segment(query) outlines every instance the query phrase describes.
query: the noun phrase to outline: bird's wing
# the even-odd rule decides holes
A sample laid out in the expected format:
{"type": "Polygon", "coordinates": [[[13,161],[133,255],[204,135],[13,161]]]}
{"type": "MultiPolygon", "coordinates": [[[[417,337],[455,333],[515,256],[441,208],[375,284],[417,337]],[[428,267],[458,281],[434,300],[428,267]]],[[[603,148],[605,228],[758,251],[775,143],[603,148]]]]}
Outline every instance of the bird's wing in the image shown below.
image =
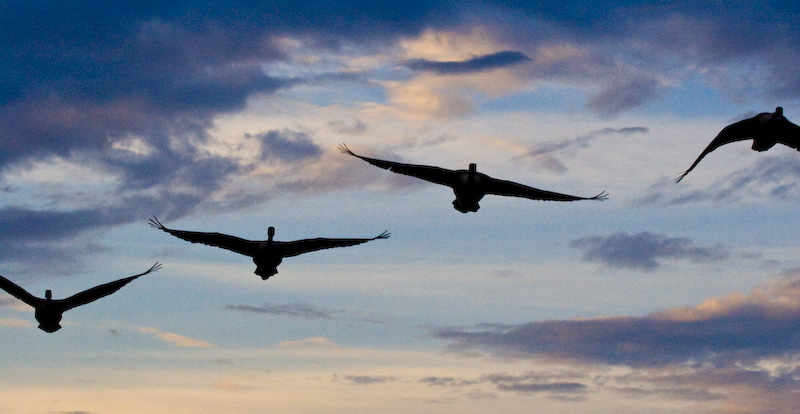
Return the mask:
{"type": "Polygon", "coordinates": [[[22,288],[11,281],[0,275],[0,287],[4,290],[9,294],[13,296],[27,304],[35,308],[42,300],[32,295],[28,292],[22,288]]]}
{"type": "Polygon", "coordinates": [[[455,171],[433,166],[407,164],[370,158],[361,156],[354,153],[345,145],[341,144],[338,149],[344,153],[348,154],[361,159],[377,167],[401,174],[411,176],[435,183],[452,187],[459,174],[455,171]]]}
{"type": "Polygon", "coordinates": [[[605,200],[608,194],[604,191],[592,197],[581,197],[558,193],[535,188],[509,181],[496,179],[486,176],[482,177],[485,182],[485,193],[490,194],[508,196],[519,197],[537,200],[558,201],[595,200],[605,200]]]}
{"type": "Polygon", "coordinates": [[[777,135],[777,142],[795,149],[800,151],[800,126],[793,123],[784,118],[780,123],[780,130],[777,135]]]}
{"type": "Polygon", "coordinates": [[[282,257],[290,257],[309,252],[330,248],[351,246],[360,244],[377,239],[385,239],[391,236],[387,230],[373,238],[354,238],[350,239],[344,238],[322,238],[308,239],[286,242],[275,242],[278,246],[282,257]]]}
{"type": "Polygon", "coordinates": [[[164,231],[178,238],[195,243],[200,243],[221,248],[252,257],[256,254],[259,241],[252,241],[229,235],[218,233],[212,233],[189,231],[185,231],[168,229],[160,223],[155,216],[149,222],[150,226],[164,231]]]}
{"type": "Polygon", "coordinates": [[[746,119],[727,126],[723,128],[688,169],[681,173],[675,181],[680,182],[688,173],[694,169],[701,160],[709,153],[721,146],[730,143],[750,139],[754,137],[761,125],[757,117],[746,119]]]}
{"type": "Polygon", "coordinates": [[[157,262],[149,269],[142,273],[88,289],[62,300],[54,301],[60,304],[63,311],[92,302],[102,297],[112,294],[135,279],[139,277],[158,270],[161,268],[161,264],[157,262]]]}

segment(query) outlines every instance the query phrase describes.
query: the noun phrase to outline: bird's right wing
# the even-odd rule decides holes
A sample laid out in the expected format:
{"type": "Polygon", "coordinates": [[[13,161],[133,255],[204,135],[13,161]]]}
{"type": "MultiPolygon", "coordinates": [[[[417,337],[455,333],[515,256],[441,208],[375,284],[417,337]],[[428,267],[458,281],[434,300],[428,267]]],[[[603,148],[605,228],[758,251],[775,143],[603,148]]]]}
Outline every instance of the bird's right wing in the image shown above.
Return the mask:
{"type": "Polygon", "coordinates": [[[373,240],[390,238],[390,233],[385,231],[378,236],[371,238],[324,238],[306,239],[287,242],[275,242],[279,247],[282,257],[290,257],[309,252],[338,247],[343,247],[352,246],[368,242],[373,240]]]}
{"type": "Polygon", "coordinates": [[[675,182],[679,182],[691,171],[692,171],[705,156],[719,147],[726,144],[739,141],[750,139],[754,137],[754,133],[760,128],[760,122],[757,117],[754,117],[734,123],[723,128],[688,169],[681,173],[675,182]]]}
{"type": "Polygon", "coordinates": [[[168,229],[160,223],[156,217],[149,220],[150,226],[164,231],[178,238],[195,243],[199,243],[222,248],[241,254],[252,257],[256,254],[259,242],[247,240],[234,236],[218,233],[211,233],[168,229]]]}
{"type": "Polygon", "coordinates": [[[569,195],[535,188],[514,182],[492,178],[484,175],[486,194],[490,194],[525,198],[534,200],[557,201],[599,200],[603,200],[607,199],[607,193],[604,191],[592,197],[582,197],[569,195]]]}
{"type": "Polygon", "coordinates": [[[9,294],[29,305],[35,308],[42,300],[34,296],[19,286],[2,276],[0,276],[0,287],[4,290],[9,294]]]}
{"type": "Polygon", "coordinates": [[[142,273],[105,284],[96,286],[76,294],[68,298],[53,302],[60,303],[62,311],[86,304],[113,293],[120,289],[127,284],[139,277],[158,270],[161,268],[161,264],[157,262],[149,269],[142,273]]]}
{"type": "Polygon", "coordinates": [[[358,155],[354,153],[345,145],[341,144],[338,149],[344,153],[348,154],[361,159],[377,167],[397,173],[414,177],[438,184],[449,186],[453,186],[459,174],[455,171],[433,166],[407,164],[370,158],[358,155]]]}
{"type": "Polygon", "coordinates": [[[779,127],[780,129],[777,134],[777,142],[798,150],[800,150],[800,127],[784,118],[780,121],[779,127]]]}

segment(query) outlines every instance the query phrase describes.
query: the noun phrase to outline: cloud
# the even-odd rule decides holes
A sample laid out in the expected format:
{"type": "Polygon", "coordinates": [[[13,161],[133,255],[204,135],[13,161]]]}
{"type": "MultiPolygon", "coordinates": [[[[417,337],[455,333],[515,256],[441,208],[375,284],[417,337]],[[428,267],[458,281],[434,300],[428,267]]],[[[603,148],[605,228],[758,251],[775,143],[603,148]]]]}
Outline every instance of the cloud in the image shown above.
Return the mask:
{"type": "Polygon", "coordinates": [[[587,148],[591,142],[600,137],[610,135],[630,136],[628,135],[648,133],[649,129],[645,127],[635,126],[636,127],[606,128],[592,131],[584,135],[578,137],[560,141],[559,142],[549,141],[538,143],[533,145],[522,155],[513,158],[514,160],[529,163],[543,169],[556,173],[562,174],[566,172],[567,168],[564,164],[558,157],[570,157],[580,149],[587,148]]]}
{"type": "Polygon", "coordinates": [[[277,347],[285,349],[329,349],[338,350],[342,348],[339,345],[325,338],[319,337],[312,338],[307,338],[302,340],[292,341],[285,341],[277,343],[277,347]]]}
{"type": "Polygon", "coordinates": [[[510,66],[530,61],[532,60],[523,53],[515,51],[503,51],[474,57],[464,61],[433,61],[425,59],[413,59],[402,64],[411,70],[429,71],[441,74],[459,74],[486,71],[510,66]]]}
{"type": "Polygon", "coordinates": [[[34,326],[29,320],[25,320],[17,318],[0,318],[0,326],[7,327],[30,327],[34,326]]]}
{"type": "Polygon", "coordinates": [[[514,325],[481,326],[471,330],[458,328],[444,329],[435,332],[436,337],[451,341],[450,350],[484,349],[499,355],[515,357],[532,357],[539,356],[576,361],[636,367],[653,367],[687,363],[700,364],[753,363],[763,359],[789,357],[800,351],[800,277],[786,277],[765,285],[746,296],[736,293],[720,298],[709,299],[697,306],[670,309],[639,317],[626,316],[568,320],[553,320],[514,325]]]}
{"type": "Polygon", "coordinates": [[[224,309],[239,311],[280,316],[296,317],[308,319],[333,319],[335,314],[341,311],[335,311],[322,308],[311,305],[299,303],[284,304],[280,305],[266,303],[260,307],[256,307],[244,305],[228,305],[224,309]]]}
{"type": "Polygon", "coordinates": [[[348,375],[343,378],[355,385],[366,385],[381,384],[396,381],[400,378],[394,376],[364,375],[348,375]]]}
{"type": "MultiPolygon", "coordinates": [[[[254,136],[261,142],[262,148],[261,160],[272,159],[278,159],[283,161],[292,162],[311,158],[315,159],[320,157],[322,151],[304,132],[296,132],[285,129],[281,131],[274,130],[254,136]]],[[[245,134],[248,138],[252,136],[245,134]]]]}
{"type": "MultiPolygon", "coordinates": [[[[756,200],[800,201],[800,187],[797,183],[800,178],[800,163],[794,154],[761,157],[754,153],[756,158],[750,166],[726,174],[722,177],[701,188],[687,191],[684,186],[690,185],[693,175],[702,175],[702,163],[678,185],[670,180],[662,180],[650,186],[644,196],[635,200],[635,204],[643,206],[656,204],[679,205],[704,202],[721,203],[756,200]]],[[[705,172],[709,174],[714,172],[705,172]]]]}
{"type": "Polygon", "coordinates": [[[707,262],[718,261],[729,257],[729,253],[721,246],[709,247],[695,247],[689,238],[669,238],[663,235],[645,232],[632,235],[622,232],[606,237],[598,236],[575,239],[570,242],[570,246],[584,251],[583,260],[602,263],[610,267],[635,270],[654,271],[663,265],[656,259],[680,259],[695,262],[707,262]]]}
{"type": "Polygon", "coordinates": [[[141,327],[137,329],[141,333],[147,334],[170,344],[171,346],[179,348],[214,348],[216,346],[208,342],[183,336],[178,334],[165,332],[155,327],[141,327]]]}

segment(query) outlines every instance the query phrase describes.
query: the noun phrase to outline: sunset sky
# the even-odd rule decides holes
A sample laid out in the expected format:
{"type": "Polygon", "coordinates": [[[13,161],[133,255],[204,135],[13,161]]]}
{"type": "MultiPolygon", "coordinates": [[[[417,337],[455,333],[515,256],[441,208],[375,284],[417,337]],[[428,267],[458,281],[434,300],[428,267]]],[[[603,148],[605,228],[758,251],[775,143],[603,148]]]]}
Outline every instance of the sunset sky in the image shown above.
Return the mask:
{"type": "Polygon", "coordinates": [[[674,182],[725,125],[782,106],[787,119],[800,124],[800,4],[783,1],[442,2],[150,1],[124,2],[50,2],[0,1],[0,274],[41,298],[49,288],[57,299],[164,264],[160,271],[140,277],[112,295],[64,313],[62,329],[50,335],[38,329],[31,307],[0,292],[0,413],[601,413],[798,413],[800,403],[800,153],[783,145],[758,154],[744,140],[711,152],[680,184],[674,182]],[[451,189],[385,171],[339,152],[340,143],[367,157],[460,170],[475,162],[480,173],[551,191],[586,197],[608,190],[608,201],[547,202],[487,195],[476,214],[453,210],[451,189]],[[227,233],[248,239],[266,239],[269,225],[280,241],[319,237],[370,238],[390,230],[391,238],[284,259],[276,276],[262,282],[249,258],[219,248],[189,243],[147,226],[153,216],[172,229],[227,233]]]}

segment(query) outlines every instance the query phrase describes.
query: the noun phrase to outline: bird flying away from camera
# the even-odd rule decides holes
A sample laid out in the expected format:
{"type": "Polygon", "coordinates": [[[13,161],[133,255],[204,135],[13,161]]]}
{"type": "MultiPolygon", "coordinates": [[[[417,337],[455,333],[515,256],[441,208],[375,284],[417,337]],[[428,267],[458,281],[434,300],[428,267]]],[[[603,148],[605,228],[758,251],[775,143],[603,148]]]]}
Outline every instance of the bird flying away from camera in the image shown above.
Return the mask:
{"type": "Polygon", "coordinates": [[[154,216],[149,222],[150,226],[166,232],[181,239],[195,243],[200,243],[225,249],[251,257],[258,268],[253,272],[264,280],[278,273],[277,268],[284,258],[324,249],[357,245],[376,239],[385,239],[391,236],[388,230],[373,238],[322,238],[306,239],[284,242],[273,240],[276,228],[268,227],[268,240],[252,241],[225,234],[176,230],[167,228],[154,216]]]}
{"type": "Polygon", "coordinates": [[[35,317],[39,324],[38,328],[48,333],[52,333],[60,329],[60,322],[64,312],[75,307],[87,304],[115,292],[138,277],[161,269],[161,263],[155,263],[152,267],[143,273],[91,288],[64,299],[53,299],[51,290],[46,290],[44,299],[36,297],[4,277],[0,276],[0,287],[11,295],[31,306],[35,309],[35,317]]]}
{"type": "Polygon", "coordinates": [[[675,181],[679,182],[708,154],[723,145],[741,140],[753,139],[752,149],[760,152],[765,151],[779,143],[800,151],[800,126],[793,123],[783,116],[783,107],[777,107],[774,113],[761,113],[753,117],[734,123],[723,128],[688,169],[681,173],[675,181]]]}
{"type": "Polygon", "coordinates": [[[470,164],[468,170],[450,170],[433,166],[407,164],[370,158],[355,154],[346,145],[340,144],[339,151],[361,159],[377,167],[401,174],[411,176],[434,183],[451,187],[455,194],[456,198],[453,202],[453,207],[461,213],[476,212],[480,207],[478,203],[486,194],[526,198],[535,200],[554,201],[601,200],[607,199],[607,193],[604,191],[592,197],[580,197],[542,190],[517,183],[493,178],[485,174],[476,172],[476,164],[470,164]]]}

